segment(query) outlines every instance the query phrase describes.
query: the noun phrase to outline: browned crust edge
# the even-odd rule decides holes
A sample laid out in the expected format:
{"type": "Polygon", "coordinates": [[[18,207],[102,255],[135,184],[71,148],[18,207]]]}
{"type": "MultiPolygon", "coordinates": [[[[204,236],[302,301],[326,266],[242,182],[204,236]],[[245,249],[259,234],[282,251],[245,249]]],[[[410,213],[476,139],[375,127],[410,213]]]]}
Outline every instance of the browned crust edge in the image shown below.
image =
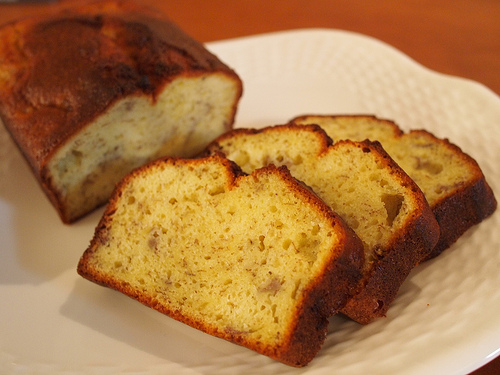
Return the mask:
{"type": "Polygon", "coordinates": [[[439,227],[431,210],[425,210],[423,214],[410,221],[407,227],[407,231],[394,240],[393,245],[388,249],[383,257],[374,263],[364,280],[364,284],[359,293],[354,296],[348,302],[341,312],[357,322],[364,325],[371,323],[375,319],[386,316],[387,311],[396,298],[400,288],[412,270],[426,258],[438,239],[439,233],[439,227]]]}
{"type": "Polygon", "coordinates": [[[433,206],[433,212],[440,225],[441,231],[441,235],[439,241],[433,250],[425,260],[429,260],[438,256],[456,242],[467,230],[483,221],[494,213],[497,207],[497,202],[493,192],[483,176],[478,179],[471,182],[453,195],[447,197],[433,206]]]}
{"type": "MultiPolygon", "coordinates": [[[[440,233],[439,225],[424,196],[420,189],[416,184],[392,159],[378,141],[362,141],[361,145],[379,156],[404,187],[411,189],[414,193],[415,205],[421,209],[413,214],[394,237],[390,245],[371,266],[362,280],[360,291],[350,299],[341,312],[361,324],[368,324],[377,318],[385,316],[390,306],[396,297],[401,286],[411,271],[428,256],[438,241],[440,233]]],[[[339,141],[332,146],[346,142],[351,141],[339,141]]]]}
{"type": "Polygon", "coordinates": [[[401,136],[409,136],[413,133],[421,133],[433,139],[440,144],[456,153],[462,160],[472,168],[473,173],[468,181],[464,184],[457,188],[455,192],[442,197],[439,201],[435,202],[431,208],[440,226],[441,233],[440,238],[433,250],[425,260],[429,260],[436,257],[452,245],[470,228],[478,224],[493,214],[497,207],[497,201],[491,188],[487,182],[485,177],[479,165],[476,160],[462,150],[459,146],[452,143],[447,139],[441,139],[436,137],[431,133],[425,130],[413,130],[408,133],[401,136]]]}
{"type": "Polygon", "coordinates": [[[300,125],[292,123],[284,124],[269,126],[262,128],[237,128],[229,131],[221,135],[211,142],[208,145],[202,154],[202,156],[208,156],[214,153],[219,152],[223,153],[221,149],[220,143],[228,139],[238,136],[261,134],[268,132],[285,132],[293,128],[304,130],[318,135],[318,141],[321,142],[321,150],[324,152],[331,146],[333,142],[323,129],[319,126],[315,124],[305,125],[300,125]]]}
{"type": "Polygon", "coordinates": [[[203,163],[209,158],[218,160],[226,166],[229,187],[238,186],[238,179],[246,176],[237,165],[219,154],[210,156],[198,159],[190,159],[162,158],[137,169],[120,182],[114,192],[97,227],[89,248],[84,252],[77,266],[77,273],[83,277],[100,285],[114,289],[172,318],[211,335],[227,340],[294,367],[302,367],[308,364],[318,353],[327,335],[328,318],[339,311],[343,307],[358,285],[364,263],[364,255],[361,241],[352,230],[322,201],[306,187],[293,178],[286,167],[268,166],[256,171],[252,176],[256,177],[270,171],[278,171],[294,192],[331,220],[333,225],[340,231],[340,241],[338,247],[332,250],[331,262],[326,265],[321,278],[310,285],[302,300],[298,305],[296,312],[295,326],[291,327],[283,344],[279,347],[268,346],[263,343],[246,340],[243,333],[231,331],[221,331],[203,322],[194,320],[175,311],[170,310],[154,299],[142,295],[132,287],[96,270],[89,264],[89,260],[99,244],[104,241],[119,199],[121,190],[129,181],[146,169],[160,163],[203,163]]]}

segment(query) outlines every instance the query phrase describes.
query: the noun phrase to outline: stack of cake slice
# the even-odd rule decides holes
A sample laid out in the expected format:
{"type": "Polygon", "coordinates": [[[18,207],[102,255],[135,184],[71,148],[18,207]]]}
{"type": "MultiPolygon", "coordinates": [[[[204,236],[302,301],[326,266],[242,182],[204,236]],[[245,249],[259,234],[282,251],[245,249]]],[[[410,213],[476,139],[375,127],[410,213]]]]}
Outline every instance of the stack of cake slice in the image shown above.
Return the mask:
{"type": "Polygon", "coordinates": [[[495,198],[476,162],[455,146],[424,131],[415,131],[405,136],[393,123],[366,116],[302,116],[287,124],[258,129],[238,129],[225,133],[212,142],[198,159],[162,158],[137,169],[122,180],[113,194],[90,245],[79,262],[78,272],[87,279],[115,289],[171,317],[210,334],[239,344],[292,366],[306,366],[319,351],[326,335],[329,316],[341,312],[363,325],[385,315],[410,271],[423,261],[434,257],[456,240],[466,229],[489,216],[496,208],[495,198]],[[459,215],[463,220],[450,220],[459,215]]]}
{"type": "Polygon", "coordinates": [[[378,143],[343,141],[334,144],[322,129],[316,125],[304,126],[291,124],[260,129],[238,129],[221,136],[208,147],[209,152],[215,153],[220,152],[235,162],[247,173],[270,164],[287,166],[292,175],[312,188],[325,203],[341,216],[363,241],[366,261],[360,289],[341,311],[360,323],[367,324],[377,317],[384,316],[395,297],[399,288],[412,269],[428,256],[438,240],[439,230],[436,220],[423,194],[416,184],[388,155],[378,143]]]}

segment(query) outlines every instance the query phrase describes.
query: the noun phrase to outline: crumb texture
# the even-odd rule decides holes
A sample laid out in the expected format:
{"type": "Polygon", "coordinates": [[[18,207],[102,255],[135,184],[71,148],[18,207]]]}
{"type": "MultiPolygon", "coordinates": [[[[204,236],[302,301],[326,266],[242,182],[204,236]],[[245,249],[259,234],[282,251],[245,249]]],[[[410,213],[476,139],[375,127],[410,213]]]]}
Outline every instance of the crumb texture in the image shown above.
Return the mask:
{"type": "Polygon", "coordinates": [[[415,184],[378,144],[367,141],[363,142],[341,141],[332,145],[331,140],[318,125],[305,126],[289,124],[269,127],[259,130],[237,129],[223,135],[209,145],[209,152],[221,152],[234,161],[247,173],[270,164],[287,166],[293,176],[307,185],[337,213],[343,218],[362,240],[365,251],[365,284],[373,283],[376,291],[366,292],[365,296],[359,298],[364,303],[350,311],[342,310],[355,320],[366,323],[378,316],[382,316],[394,298],[399,287],[411,269],[430,252],[436,241],[438,233],[437,224],[422,193],[415,184]],[[421,221],[423,226],[419,229],[416,223],[421,221]]]}
{"type": "Polygon", "coordinates": [[[388,247],[395,232],[405,225],[412,212],[420,209],[410,186],[405,186],[399,177],[375,148],[371,145],[351,142],[341,142],[329,148],[324,134],[311,128],[278,126],[250,134],[236,129],[231,136],[223,135],[211,149],[220,149],[229,159],[234,160],[247,174],[268,164],[286,165],[294,176],[308,185],[336,212],[355,230],[365,244],[367,259],[377,258],[373,248],[383,249],[388,247]]]}
{"type": "Polygon", "coordinates": [[[337,117],[319,116],[304,116],[294,122],[304,124],[319,124],[334,141],[347,139],[358,141],[368,139],[380,142],[384,148],[403,169],[407,172],[423,191],[430,205],[434,205],[440,199],[462,185],[470,175],[475,173],[472,165],[466,163],[453,147],[448,147],[430,134],[425,132],[416,132],[404,135],[393,123],[366,116],[341,116],[337,117]]]}

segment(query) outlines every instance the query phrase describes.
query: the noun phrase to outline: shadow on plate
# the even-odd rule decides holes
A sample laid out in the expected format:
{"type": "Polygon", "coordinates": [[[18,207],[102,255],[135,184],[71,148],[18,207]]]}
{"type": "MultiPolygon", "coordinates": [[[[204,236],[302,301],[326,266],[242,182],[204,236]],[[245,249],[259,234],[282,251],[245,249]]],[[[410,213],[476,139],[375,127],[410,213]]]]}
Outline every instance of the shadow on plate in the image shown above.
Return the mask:
{"type": "MultiPolygon", "coordinates": [[[[143,366],[147,369],[148,363],[137,363],[137,353],[144,352],[158,359],[155,369],[163,363],[165,372],[172,368],[195,370],[205,374],[231,374],[244,372],[268,374],[267,369],[272,369],[273,374],[290,371],[290,368],[252,351],[201,332],[143,305],[136,301],[113,290],[99,286],[82,278],[75,281],[74,287],[60,311],[63,316],[90,329],[85,338],[74,338],[84,340],[92,347],[96,344],[90,338],[105,335],[105,344],[97,344],[106,346],[110,366],[119,362],[122,367],[129,370],[143,366]],[[113,342],[125,343],[135,354],[127,357],[126,353],[114,351],[113,342]]],[[[93,358],[87,358],[91,363],[93,358]]]]}
{"type": "MultiPolygon", "coordinates": [[[[138,364],[122,353],[113,358],[112,342],[124,343],[135,353],[144,352],[157,358],[160,363],[164,363],[165,369],[170,369],[174,364],[178,368],[195,370],[205,374],[224,374],[245,373],[276,374],[301,373],[331,366],[332,359],[339,360],[352,354],[356,344],[375,336],[381,332],[397,318],[416,297],[419,293],[419,288],[410,281],[405,284],[388,317],[379,320],[367,326],[362,326],[344,317],[338,316],[330,318],[329,334],[323,347],[314,360],[305,369],[294,369],[247,349],[211,336],[174,320],[118,292],[92,283],[83,279],[77,279],[66,301],[61,308],[62,315],[90,329],[88,336],[93,337],[96,333],[107,336],[105,340],[109,342],[109,362],[119,361],[125,367],[133,368],[138,364]]],[[[92,339],[81,338],[92,345],[92,339]]]]}

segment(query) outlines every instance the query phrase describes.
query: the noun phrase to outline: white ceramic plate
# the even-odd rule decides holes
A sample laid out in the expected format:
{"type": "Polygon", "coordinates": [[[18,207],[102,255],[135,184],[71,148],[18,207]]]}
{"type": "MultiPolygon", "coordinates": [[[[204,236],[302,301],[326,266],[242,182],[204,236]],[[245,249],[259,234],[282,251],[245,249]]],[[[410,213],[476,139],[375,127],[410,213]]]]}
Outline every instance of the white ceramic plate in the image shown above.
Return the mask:
{"type": "MultiPolygon", "coordinates": [[[[100,287],[77,276],[75,269],[79,258],[87,246],[102,209],[71,226],[64,226],[41,192],[23,159],[2,127],[0,136],[0,373],[60,374],[73,373],[98,374],[168,374],[370,374],[464,374],[477,368],[500,353],[500,261],[499,212],[465,234],[457,243],[438,258],[419,267],[404,284],[387,317],[364,327],[340,317],[332,318],[327,341],[315,360],[302,370],[293,369],[248,350],[192,329],[111,290],[100,287]]],[[[403,128],[426,128],[441,137],[448,137],[477,159],[498,198],[500,185],[500,99],[486,88],[473,82],[437,74],[422,67],[389,46],[364,36],[333,30],[301,30],[213,43],[207,46],[240,74],[246,86],[237,119],[237,126],[254,127],[283,123],[294,116],[305,113],[369,113],[396,120],[403,128]]]]}

